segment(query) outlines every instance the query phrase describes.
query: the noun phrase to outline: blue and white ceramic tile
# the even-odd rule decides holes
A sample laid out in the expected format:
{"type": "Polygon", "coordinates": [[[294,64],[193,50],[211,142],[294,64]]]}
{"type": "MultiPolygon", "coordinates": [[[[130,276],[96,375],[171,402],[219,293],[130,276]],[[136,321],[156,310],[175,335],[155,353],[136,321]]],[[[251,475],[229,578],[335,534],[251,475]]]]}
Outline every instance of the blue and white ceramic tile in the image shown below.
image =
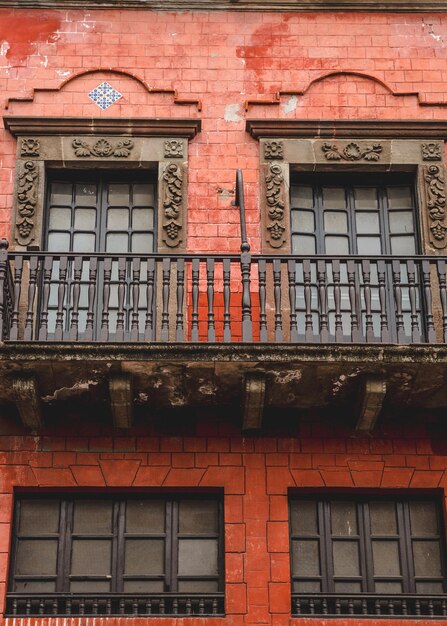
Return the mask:
{"type": "Polygon", "coordinates": [[[103,110],[107,109],[109,107],[122,97],[122,94],[115,89],[107,82],[103,82],[90,92],[88,95],[92,101],[96,104],[103,110]]]}

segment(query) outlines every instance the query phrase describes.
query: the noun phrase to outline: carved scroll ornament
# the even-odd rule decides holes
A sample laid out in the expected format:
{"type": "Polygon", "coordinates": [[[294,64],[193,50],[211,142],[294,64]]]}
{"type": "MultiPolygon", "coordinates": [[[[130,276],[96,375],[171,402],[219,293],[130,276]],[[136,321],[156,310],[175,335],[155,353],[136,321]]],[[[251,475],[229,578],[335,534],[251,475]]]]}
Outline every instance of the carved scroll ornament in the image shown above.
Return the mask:
{"type": "Polygon", "coordinates": [[[321,148],[326,159],[330,161],[338,161],[343,160],[351,162],[355,161],[364,160],[370,162],[375,162],[379,161],[381,154],[383,150],[383,146],[379,143],[375,143],[362,147],[358,143],[350,142],[342,148],[335,144],[324,143],[321,148]]]}
{"type": "Polygon", "coordinates": [[[16,241],[22,246],[29,245],[34,239],[34,218],[37,202],[39,177],[38,166],[36,162],[30,161],[26,161],[23,165],[22,169],[18,177],[17,198],[16,235],[16,241]]]}
{"type": "Polygon", "coordinates": [[[285,215],[284,188],[284,178],[281,165],[275,164],[270,164],[265,178],[267,214],[270,221],[266,227],[268,232],[267,241],[272,248],[279,248],[283,246],[285,242],[284,235],[286,228],[284,224],[285,215]]]}
{"type": "Polygon", "coordinates": [[[442,167],[438,165],[428,165],[424,167],[425,191],[428,211],[431,222],[429,226],[430,234],[430,241],[436,249],[441,249],[447,247],[447,225],[445,219],[446,200],[444,171],[442,167]]]}
{"type": "Polygon", "coordinates": [[[182,228],[181,216],[183,197],[183,176],[181,168],[177,163],[169,163],[166,168],[162,176],[163,184],[163,213],[162,218],[163,240],[166,245],[170,247],[176,247],[180,244],[181,240],[180,232],[182,228]]]}
{"type": "Polygon", "coordinates": [[[88,142],[79,138],[72,140],[72,144],[76,157],[87,158],[91,157],[91,156],[103,158],[112,157],[125,158],[129,157],[134,146],[134,142],[129,139],[125,139],[121,140],[116,143],[112,143],[106,139],[102,138],[93,143],[88,142]]]}

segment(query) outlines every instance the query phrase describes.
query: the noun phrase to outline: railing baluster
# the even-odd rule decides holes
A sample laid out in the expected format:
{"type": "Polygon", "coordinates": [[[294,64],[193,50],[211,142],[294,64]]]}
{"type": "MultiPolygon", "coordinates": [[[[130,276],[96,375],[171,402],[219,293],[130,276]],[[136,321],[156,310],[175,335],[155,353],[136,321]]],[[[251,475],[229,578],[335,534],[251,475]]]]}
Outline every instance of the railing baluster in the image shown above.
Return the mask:
{"type": "Polygon", "coordinates": [[[27,310],[25,322],[24,337],[24,341],[33,339],[34,317],[34,302],[36,294],[36,288],[39,263],[39,257],[32,255],[29,262],[29,277],[27,310]]]}
{"type": "Polygon", "coordinates": [[[260,342],[268,342],[267,326],[266,303],[266,260],[261,258],[258,262],[258,273],[259,289],[260,311],[260,342]]]}
{"type": "Polygon", "coordinates": [[[180,342],[184,341],[184,315],[183,311],[184,293],[184,284],[185,266],[185,262],[184,258],[178,258],[177,261],[177,303],[176,326],[176,341],[180,342]]]}
{"type": "Polygon", "coordinates": [[[118,262],[118,306],[116,322],[116,341],[123,341],[125,333],[125,312],[124,308],[126,281],[126,272],[127,262],[125,257],[119,257],[118,262]]]}
{"type": "Polygon", "coordinates": [[[389,343],[390,339],[388,322],[387,305],[386,280],[387,270],[385,261],[379,260],[377,264],[379,291],[380,315],[381,339],[381,343],[389,343]]]}
{"type": "Polygon", "coordinates": [[[332,274],[334,286],[334,302],[335,310],[334,314],[335,330],[335,342],[343,342],[343,329],[341,307],[341,297],[340,274],[340,262],[337,258],[332,261],[332,274]]]}
{"type": "Polygon", "coordinates": [[[290,314],[290,341],[294,343],[298,342],[298,329],[297,324],[296,301],[296,263],[293,259],[288,261],[288,270],[289,292],[290,314]]]}
{"type": "Polygon", "coordinates": [[[282,342],[283,338],[282,329],[282,322],[281,299],[281,260],[276,258],[273,261],[273,271],[274,293],[275,315],[275,341],[282,342]]]}
{"type": "Polygon", "coordinates": [[[242,251],[241,256],[241,264],[242,286],[242,340],[245,342],[252,342],[252,320],[251,299],[250,286],[251,264],[251,256],[249,252],[242,251]]]}
{"type": "Polygon", "coordinates": [[[303,272],[304,290],[305,312],[305,337],[306,341],[314,341],[313,323],[312,314],[312,307],[311,309],[312,302],[311,279],[311,263],[309,259],[305,259],[303,262],[303,272]]]}
{"type": "Polygon", "coordinates": [[[170,257],[163,258],[162,275],[162,309],[161,332],[161,341],[169,341],[169,307],[170,285],[171,261],[170,257]]]}
{"type": "Polygon", "coordinates": [[[89,274],[87,296],[88,296],[87,309],[85,333],[85,341],[92,341],[94,334],[94,325],[96,309],[95,304],[96,300],[97,278],[97,272],[98,262],[97,257],[89,257],[89,274]]]}
{"type": "Polygon", "coordinates": [[[318,290],[319,308],[320,306],[319,327],[320,341],[326,343],[329,339],[327,305],[327,293],[326,270],[326,261],[322,260],[317,260],[317,276],[318,290]]]}
{"type": "Polygon", "coordinates": [[[43,340],[47,339],[48,333],[48,311],[50,290],[50,286],[53,262],[53,256],[46,256],[44,260],[43,269],[43,281],[42,296],[40,300],[40,314],[38,340],[43,340]]]}
{"type": "Polygon", "coordinates": [[[103,299],[101,321],[101,341],[104,342],[108,341],[109,335],[109,308],[112,266],[112,258],[107,256],[104,260],[103,271],[103,299]]]}
{"type": "Polygon", "coordinates": [[[153,341],[155,337],[154,328],[154,295],[155,273],[156,266],[154,257],[150,257],[147,262],[147,285],[146,296],[147,304],[145,323],[145,341],[149,342],[153,341]]]}
{"type": "Polygon", "coordinates": [[[214,307],[214,259],[208,258],[206,263],[207,283],[207,303],[208,307],[207,320],[207,337],[209,342],[214,342],[216,339],[215,330],[214,307]]]}
{"type": "Polygon", "coordinates": [[[402,299],[401,276],[400,261],[396,260],[392,260],[392,268],[393,286],[395,306],[395,314],[397,338],[397,343],[405,343],[405,333],[402,308],[402,299]]]}
{"type": "Polygon", "coordinates": [[[442,309],[442,330],[443,342],[446,343],[447,341],[447,301],[446,278],[446,265],[445,260],[440,260],[440,258],[437,262],[437,269],[439,286],[439,290],[442,309]]]}
{"type": "Polygon", "coordinates": [[[141,259],[139,257],[135,257],[132,262],[132,282],[131,286],[132,292],[132,309],[131,318],[130,341],[138,341],[139,335],[139,312],[140,290],[141,259]]]}
{"type": "Polygon", "coordinates": [[[361,263],[363,282],[363,289],[365,305],[365,336],[367,342],[373,342],[374,340],[373,318],[371,304],[371,286],[370,282],[371,278],[371,272],[370,261],[363,259],[361,263]]]}
{"type": "Polygon", "coordinates": [[[199,342],[199,317],[198,312],[199,290],[200,262],[200,258],[193,258],[192,263],[192,303],[191,334],[191,338],[193,342],[199,342]]]}
{"type": "Polygon", "coordinates": [[[356,269],[354,260],[348,260],[347,263],[348,287],[349,292],[351,324],[351,336],[352,342],[357,342],[361,341],[361,334],[359,328],[358,309],[359,301],[360,303],[358,284],[358,279],[356,282],[356,269]]]}
{"type": "Polygon", "coordinates": [[[407,260],[407,270],[409,287],[409,291],[411,327],[411,337],[413,343],[421,343],[421,336],[419,326],[419,322],[417,306],[416,274],[416,269],[414,260],[407,260]]]}
{"type": "MultiPolygon", "coordinates": [[[[19,333],[19,312],[20,308],[21,286],[23,275],[23,256],[17,256],[14,261],[13,302],[13,309],[11,319],[10,333],[9,338],[12,340],[17,340],[19,333]]],[[[2,331],[2,326],[0,326],[0,334],[2,331]]],[[[0,254],[3,254],[2,250],[0,254]]]]}
{"type": "Polygon", "coordinates": [[[224,299],[223,332],[223,336],[224,342],[231,342],[231,325],[230,310],[231,288],[230,275],[231,277],[231,260],[226,257],[223,261],[223,293],[224,299]]]}
{"type": "Polygon", "coordinates": [[[59,260],[59,274],[58,278],[59,282],[57,293],[57,306],[55,328],[55,340],[59,341],[63,339],[64,323],[64,307],[67,282],[68,258],[67,256],[61,256],[59,260]]]}
{"type": "Polygon", "coordinates": [[[79,312],[80,284],[82,272],[83,258],[77,255],[74,259],[73,271],[72,304],[71,320],[69,337],[71,341],[76,341],[78,338],[79,312]]]}
{"type": "Polygon", "coordinates": [[[427,337],[429,343],[436,343],[436,338],[433,318],[432,299],[430,275],[430,262],[427,260],[422,260],[422,276],[424,292],[425,314],[427,337]]]}

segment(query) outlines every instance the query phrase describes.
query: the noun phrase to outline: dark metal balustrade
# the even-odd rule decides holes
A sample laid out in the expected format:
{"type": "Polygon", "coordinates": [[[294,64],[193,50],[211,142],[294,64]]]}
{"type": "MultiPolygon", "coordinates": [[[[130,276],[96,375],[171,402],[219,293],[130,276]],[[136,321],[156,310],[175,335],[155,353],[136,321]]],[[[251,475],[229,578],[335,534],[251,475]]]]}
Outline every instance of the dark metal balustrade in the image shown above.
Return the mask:
{"type": "Polygon", "coordinates": [[[7,597],[7,603],[6,614],[12,616],[149,616],[218,616],[224,614],[224,593],[192,594],[166,593],[156,594],[69,594],[65,593],[27,594],[19,594],[9,593],[7,597]]]}
{"type": "Polygon", "coordinates": [[[292,594],[292,617],[346,617],[357,616],[387,618],[402,618],[409,617],[437,618],[447,616],[447,595],[417,595],[399,594],[391,595],[379,594],[333,594],[323,593],[321,594],[292,594]]]}
{"type": "Polygon", "coordinates": [[[184,342],[305,342],[445,343],[447,338],[446,258],[417,256],[409,257],[341,257],[253,256],[246,250],[240,255],[159,255],[62,254],[43,252],[8,252],[4,245],[0,252],[0,307],[2,340],[13,341],[184,342]]]}

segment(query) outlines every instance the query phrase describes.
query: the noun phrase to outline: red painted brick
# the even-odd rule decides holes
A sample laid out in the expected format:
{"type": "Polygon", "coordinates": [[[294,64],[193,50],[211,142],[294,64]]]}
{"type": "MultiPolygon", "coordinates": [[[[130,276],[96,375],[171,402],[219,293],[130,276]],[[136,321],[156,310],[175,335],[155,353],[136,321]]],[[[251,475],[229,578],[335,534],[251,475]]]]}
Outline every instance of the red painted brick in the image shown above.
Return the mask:
{"type": "Polygon", "coordinates": [[[287,553],[289,550],[289,526],[287,522],[267,522],[267,547],[269,552],[282,552],[287,553]]]}
{"type": "Polygon", "coordinates": [[[273,553],[269,556],[271,556],[270,560],[271,582],[278,582],[289,583],[290,577],[290,557],[288,552],[286,553],[273,553]]]}
{"type": "Polygon", "coordinates": [[[132,485],[140,464],[138,461],[114,460],[101,460],[100,465],[106,484],[111,487],[123,487],[132,485]]]}
{"type": "Polygon", "coordinates": [[[246,585],[242,583],[235,584],[231,583],[227,583],[226,588],[226,612],[229,614],[245,614],[247,609],[247,604],[246,585]]]}
{"type": "Polygon", "coordinates": [[[385,468],[383,474],[381,486],[384,487],[408,487],[412,478],[414,471],[412,468],[385,468]]]}
{"type": "Polygon", "coordinates": [[[206,470],[200,469],[171,469],[168,474],[163,483],[164,487],[170,486],[175,487],[198,487],[206,470]]]}
{"type": "Polygon", "coordinates": [[[153,487],[157,487],[161,486],[164,482],[169,471],[169,467],[163,466],[160,467],[156,466],[150,466],[144,467],[140,466],[137,472],[133,485],[133,486],[143,487],[141,486],[153,487]]]}
{"type": "Polygon", "coordinates": [[[67,487],[76,486],[76,482],[70,469],[56,469],[38,468],[34,468],[33,471],[39,486],[43,487],[48,486],[67,487]]]}
{"type": "Polygon", "coordinates": [[[200,487],[224,487],[226,494],[241,494],[245,492],[245,473],[243,467],[209,467],[205,472],[200,482],[200,487]]]}
{"type": "Polygon", "coordinates": [[[237,583],[244,582],[244,555],[241,553],[235,553],[237,552],[229,553],[229,552],[225,554],[225,579],[227,583],[237,583]]]}
{"type": "Polygon", "coordinates": [[[77,485],[82,486],[105,486],[105,482],[103,474],[101,470],[98,466],[85,466],[80,465],[76,466],[70,466],[75,481],[77,485]]]}
{"type": "Polygon", "coordinates": [[[291,592],[290,583],[277,583],[273,582],[269,584],[269,601],[270,611],[274,613],[290,613],[290,604],[291,592]]]}
{"type": "Polygon", "coordinates": [[[246,544],[246,528],[245,524],[225,524],[225,545],[226,551],[231,552],[244,552],[246,544]]]}
{"type": "Polygon", "coordinates": [[[281,467],[267,467],[267,474],[266,478],[267,482],[267,494],[284,494],[289,487],[295,486],[295,483],[289,469],[281,467]]]}
{"type": "Polygon", "coordinates": [[[324,482],[321,475],[320,471],[316,470],[310,470],[305,469],[301,470],[291,470],[291,474],[294,480],[297,487],[317,487],[324,486],[324,482]]]}

